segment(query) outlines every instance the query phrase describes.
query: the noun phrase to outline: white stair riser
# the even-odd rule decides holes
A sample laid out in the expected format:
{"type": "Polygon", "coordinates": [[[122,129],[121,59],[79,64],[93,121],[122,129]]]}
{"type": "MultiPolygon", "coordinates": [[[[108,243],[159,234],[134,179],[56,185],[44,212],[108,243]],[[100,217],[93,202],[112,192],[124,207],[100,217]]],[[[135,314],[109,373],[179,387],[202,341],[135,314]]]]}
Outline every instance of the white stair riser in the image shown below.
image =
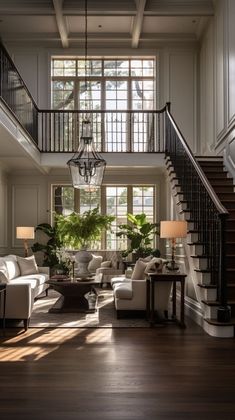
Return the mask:
{"type": "Polygon", "coordinates": [[[180,203],[178,204],[179,210],[180,211],[188,209],[187,208],[187,203],[180,203]]]}
{"type": "Polygon", "coordinates": [[[203,249],[202,245],[190,245],[191,255],[201,255],[203,251],[203,249]]]}
{"type": "Polygon", "coordinates": [[[207,285],[211,284],[211,277],[210,273],[204,273],[196,272],[197,280],[198,278],[198,283],[201,284],[207,285]]]}
{"type": "Polygon", "coordinates": [[[215,289],[210,289],[212,288],[206,289],[208,288],[203,288],[199,287],[201,300],[209,300],[213,301],[216,300],[217,296],[217,290],[215,289]]]}
{"type": "Polygon", "coordinates": [[[193,258],[195,268],[198,269],[203,270],[207,269],[207,259],[205,258],[193,258]]]}
{"type": "Polygon", "coordinates": [[[188,233],[187,236],[187,242],[197,242],[198,240],[198,234],[196,233],[188,233]]]}
{"type": "Polygon", "coordinates": [[[212,319],[216,319],[217,318],[217,314],[218,306],[210,306],[203,303],[202,302],[204,313],[204,318],[212,319]]]}
{"type": "Polygon", "coordinates": [[[181,193],[181,187],[177,186],[175,186],[176,184],[175,182],[174,185],[175,189],[174,187],[173,192],[181,193]]]}

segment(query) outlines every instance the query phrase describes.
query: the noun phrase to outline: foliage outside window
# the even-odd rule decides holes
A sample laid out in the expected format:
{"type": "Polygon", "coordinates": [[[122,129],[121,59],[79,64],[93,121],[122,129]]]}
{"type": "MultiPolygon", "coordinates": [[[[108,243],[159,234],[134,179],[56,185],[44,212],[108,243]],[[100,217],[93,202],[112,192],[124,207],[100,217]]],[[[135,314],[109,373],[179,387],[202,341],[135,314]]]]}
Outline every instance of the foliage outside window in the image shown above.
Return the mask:
{"type": "Polygon", "coordinates": [[[87,192],[84,190],[73,189],[70,185],[54,185],[52,195],[53,206],[52,210],[61,215],[67,216],[75,211],[81,214],[94,208],[98,208],[101,214],[115,215],[115,219],[112,223],[112,229],[104,234],[101,241],[95,243],[93,249],[113,249],[126,250],[128,245],[126,237],[117,237],[116,233],[119,231],[119,225],[127,223],[127,213],[131,213],[136,214],[145,213],[149,222],[154,223],[156,219],[155,208],[155,188],[151,185],[141,186],[125,185],[127,186],[115,185],[104,185],[98,190],[94,192],[87,192]]]}

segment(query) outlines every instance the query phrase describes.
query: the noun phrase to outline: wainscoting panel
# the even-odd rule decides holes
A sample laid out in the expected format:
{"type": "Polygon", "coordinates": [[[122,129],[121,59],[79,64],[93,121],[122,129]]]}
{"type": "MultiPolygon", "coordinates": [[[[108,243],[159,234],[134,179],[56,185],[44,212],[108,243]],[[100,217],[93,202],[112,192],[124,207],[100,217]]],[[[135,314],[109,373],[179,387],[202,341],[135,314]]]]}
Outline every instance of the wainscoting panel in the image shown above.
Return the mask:
{"type": "Polygon", "coordinates": [[[22,247],[22,241],[16,239],[16,226],[32,226],[36,227],[38,223],[39,205],[39,185],[13,185],[12,188],[12,247],[17,248],[22,247]]]}

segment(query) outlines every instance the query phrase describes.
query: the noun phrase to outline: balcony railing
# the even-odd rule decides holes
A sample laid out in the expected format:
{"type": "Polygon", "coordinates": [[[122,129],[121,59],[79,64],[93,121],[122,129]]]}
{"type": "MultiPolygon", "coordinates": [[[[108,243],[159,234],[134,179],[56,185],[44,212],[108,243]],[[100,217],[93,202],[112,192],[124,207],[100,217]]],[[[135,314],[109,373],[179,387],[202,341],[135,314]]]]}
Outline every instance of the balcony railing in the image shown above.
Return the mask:
{"type": "MultiPolygon", "coordinates": [[[[153,111],[86,111],[86,115],[90,115],[93,125],[93,134],[95,146],[98,151],[103,152],[164,152],[164,115],[165,107],[161,110],[153,111]]],[[[85,115],[83,111],[58,111],[44,110],[38,112],[38,124],[39,128],[38,144],[41,151],[46,152],[73,152],[77,149],[79,142],[82,121],[85,115]]]]}
{"type": "MultiPolygon", "coordinates": [[[[8,53],[2,44],[0,44],[0,97],[5,104],[42,152],[74,152],[78,149],[81,127],[81,123],[84,117],[84,111],[72,110],[39,110],[36,104],[8,53]]],[[[116,111],[86,110],[86,114],[90,114],[93,124],[94,141],[96,149],[101,152],[164,152],[164,125],[165,121],[164,116],[165,106],[162,110],[140,111],[136,111],[120,110],[116,111]]]]}

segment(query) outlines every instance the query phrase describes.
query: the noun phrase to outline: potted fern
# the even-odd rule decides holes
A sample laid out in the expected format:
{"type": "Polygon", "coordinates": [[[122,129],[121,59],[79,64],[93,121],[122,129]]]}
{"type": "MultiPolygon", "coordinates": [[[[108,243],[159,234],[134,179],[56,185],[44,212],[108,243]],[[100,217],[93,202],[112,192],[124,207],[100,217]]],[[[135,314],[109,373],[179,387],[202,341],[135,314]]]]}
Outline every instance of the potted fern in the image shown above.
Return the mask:
{"type": "Polygon", "coordinates": [[[75,258],[79,265],[79,277],[85,278],[91,274],[87,268],[89,262],[92,258],[91,253],[87,249],[94,242],[99,239],[100,239],[102,231],[111,229],[111,224],[115,218],[114,216],[100,214],[98,208],[87,211],[82,214],[74,212],[67,216],[61,215],[56,215],[55,220],[59,237],[64,246],[74,249],[81,249],[76,254],[75,258]]]}

